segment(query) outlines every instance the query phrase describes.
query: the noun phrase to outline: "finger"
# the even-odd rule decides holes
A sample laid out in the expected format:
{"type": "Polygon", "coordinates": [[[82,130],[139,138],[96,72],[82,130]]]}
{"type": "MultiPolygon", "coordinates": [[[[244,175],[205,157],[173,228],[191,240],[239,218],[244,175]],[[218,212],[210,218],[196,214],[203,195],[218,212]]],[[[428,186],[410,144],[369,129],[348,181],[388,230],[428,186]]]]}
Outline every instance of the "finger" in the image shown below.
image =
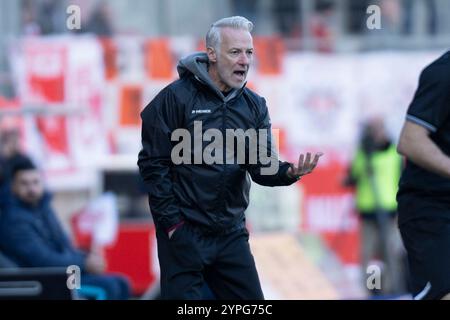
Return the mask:
{"type": "Polygon", "coordinates": [[[306,155],[306,156],[304,164],[304,168],[308,170],[310,166],[311,158],[311,154],[309,151],[306,155]]]}
{"type": "Polygon", "coordinates": [[[299,159],[297,171],[301,171],[303,167],[304,157],[304,155],[302,154],[300,154],[299,159]]]}
{"type": "Polygon", "coordinates": [[[320,157],[324,154],[320,153],[317,153],[315,156],[313,161],[311,165],[312,169],[314,169],[316,167],[320,157]]]}

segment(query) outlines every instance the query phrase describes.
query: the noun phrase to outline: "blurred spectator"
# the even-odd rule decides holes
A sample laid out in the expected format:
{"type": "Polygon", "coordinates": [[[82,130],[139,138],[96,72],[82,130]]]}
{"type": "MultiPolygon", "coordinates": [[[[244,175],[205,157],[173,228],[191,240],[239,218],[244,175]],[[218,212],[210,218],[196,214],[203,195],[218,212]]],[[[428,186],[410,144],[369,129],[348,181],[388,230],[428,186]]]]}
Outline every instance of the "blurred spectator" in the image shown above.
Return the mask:
{"type": "Polygon", "coordinates": [[[380,0],[381,16],[382,27],[381,29],[383,33],[387,35],[398,34],[400,29],[401,23],[401,3],[397,0],[380,0]]]}
{"type": "Polygon", "coordinates": [[[247,17],[249,20],[254,21],[258,21],[259,16],[259,12],[260,13],[258,9],[260,2],[253,0],[231,0],[230,3],[231,11],[234,15],[238,15],[247,17]]]}
{"type": "Polygon", "coordinates": [[[44,0],[38,1],[24,0],[22,3],[22,31],[24,35],[47,35],[57,33],[61,33],[65,31],[66,25],[65,21],[66,17],[66,11],[63,6],[63,2],[56,0],[44,0]]]}
{"type": "Polygon", "coordinates": [[[316,3],[316,9],[314,14],[311,18],[310,23],[310,29],[311,35],[315,41],[315,47],[317,51],[322,52],[329,52],[333,51],[334,47],[335,33],[332,31],[337,29],[336,10],[333,2],[329,1],[321,0],[316,3]]]}
{"type": "Polygon", "coordinates": [[[359,34],[364,33],[368,30],[367,27],[367,8],[375,1],[371,0],[352,0],[347,3],[348,8],[347,17],[344,22],[345,24],[345,29],[351,34],[359,34]]]}
{"type": "Polygon", "coordinates": [[[113,13],[111,8],[109,4],[105,1],[101,1],[95,8],[89,18],[86,27],[82,28],[82,32],[86,32],[95,34],[102,37],[108,37],[112,36],[114,32],[113,23],[113,13]]]}
{"type": "Polygon", "coordinates": [[[373,118],[366,125],[355,157],[352,162],[349,175],[344,184],[356,186],[356,207],[360,214],[362,227],[361,264],[363,268],[362,274],[366,275],[367,268],[372,260],[377,259],[383,262],[383,272],[381,292],[376,290],[371,290],[371,294],[399,294],[404,293],[402,265],[403,252],[399,232],[396,226],[396,193],[401,170],[401,157],[397,154],[395,145],[391,143],[386,132],[382,118],[373,118]]]}
{"type": "Polygon", "coordinates": [[[22,33],[25,35],[37,35],[41,34],[41,30],[39,25],[37,21],[37,16],[36,9],[31,0],[24,0],[22,3],[22,33]]]}
{"type": "Polygon", "coordinates": [[[6,205],[10,198],[10,194],[11,172],[12,168],[16,162],[25,159],[29,158],[22,152],[20,144],[20,134],[19,129],[6,129],[0,132],[0,211],[3,211],[6,205]]]}
{"type": "Polygon", "coordinates": [[[67,267],[71,265],[78,265],[82,271],[81,278],[81,286],[93,286],[102,288],[106,293],[108,299],[129,299],[129,285],[126,279],[120,276],[102,274],[105,269],[105,263],[102,256],[96,253],[85,253],[75,249],[60,225],[51,206],[51,196],[44,188],[41,174],[30,160],[24,159],[17,162],[11,170],[12,184],[12,199],[0,217],[0,250],[20,267],[67,267]]]}
{"type": "MultiPolygon", "coordinates": [[[[435,0],[426,0],[422,1],[422,5],[424,5],[426,9],[426,29],[429,34],[434,35],[437,33],[438,16],[437,9],[437,5],[435,0]]],[[[417,7],[418,2],[411,0],[403,0],[402,4],[403,14],[403,33],[409,35],[413,32],[412,31],[414,20],[414,9],[416,5],[417,7]]]]}
{"type": "Polygon", "coordinates": [[[15,128],[6,129],[1,132],[0,137],[0,157],[3,159],[8,159],[12,158],[16,155],[22,153],[20,145],[20,134],[19,130],[15,128]]]}
{"type": "MultiPolygon", "coordinates": [[[[9,193],[10,179],[10,167],[12,162],[11,160],[13,155],[19,152],[18,141],[18,132],[14,130],[15,131],[3,132],[0,135],[0,217],[5,208],[7,202],[10,197],[9,193]]],[[[16,266],[13,262],[0,251],[0,268],[10,268],[16,266]]]]}
{"type": "Polygon", "coordinates": [[[66,26],[65,19],[66,10],[62,5],[62,1],[58,0],[43,0],[38,7],[38,23],[40,27],[40,31],[42,35],[47,35],[56,33],[60,33],[64,31],[66,26]]]}
{"type": "Polygon", "coordinates": [[[300,12],[299,1],[295,0],[286,0],[284,1],[274,1],[272,11],[273,9],[274,21],[278,30],[283,36],[296,37],[300,37],[301,27],[300,12]]]}

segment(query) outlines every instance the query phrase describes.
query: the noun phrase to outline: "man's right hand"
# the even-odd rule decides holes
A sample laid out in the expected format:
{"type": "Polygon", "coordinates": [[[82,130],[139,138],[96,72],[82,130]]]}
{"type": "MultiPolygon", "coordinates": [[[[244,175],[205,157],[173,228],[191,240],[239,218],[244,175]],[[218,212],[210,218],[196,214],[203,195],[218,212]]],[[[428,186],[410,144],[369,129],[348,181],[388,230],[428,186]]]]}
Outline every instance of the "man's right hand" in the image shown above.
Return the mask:
{"type": "Polygon", "coordinates": [[[92,253],[87,256],[85,264],[86,268],[86,269],[89,273],[96,274],[100,274],[104,272],[106,267],[104,259],[99,255],[92,253]]]}
{"type": "Polygon", "coordinates": [[[297,168],[294,164],[290,166],[286,173],[289,178],[294,178],[298,180],[303,176],[308,174],[312,172],[317,165],[320,157],[324,154],[321,152],[316,153],[311,163],[311,153],[307,152],[306,157],[302,154],[300,154],[297,168]]]}

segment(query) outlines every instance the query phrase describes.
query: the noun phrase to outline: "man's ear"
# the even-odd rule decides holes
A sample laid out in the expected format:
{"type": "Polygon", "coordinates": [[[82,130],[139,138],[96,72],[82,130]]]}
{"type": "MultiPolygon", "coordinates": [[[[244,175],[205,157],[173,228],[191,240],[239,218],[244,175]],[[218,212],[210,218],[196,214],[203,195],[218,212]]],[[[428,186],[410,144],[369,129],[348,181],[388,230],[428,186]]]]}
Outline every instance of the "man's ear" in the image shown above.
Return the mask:
{"type": "Polygon", "coordinates": [[[208,47],[206,50],[208,58],[210,62],[215,62],[213,63],[217,62],[217,57],[216,50],[214,48],[208,47]]]}

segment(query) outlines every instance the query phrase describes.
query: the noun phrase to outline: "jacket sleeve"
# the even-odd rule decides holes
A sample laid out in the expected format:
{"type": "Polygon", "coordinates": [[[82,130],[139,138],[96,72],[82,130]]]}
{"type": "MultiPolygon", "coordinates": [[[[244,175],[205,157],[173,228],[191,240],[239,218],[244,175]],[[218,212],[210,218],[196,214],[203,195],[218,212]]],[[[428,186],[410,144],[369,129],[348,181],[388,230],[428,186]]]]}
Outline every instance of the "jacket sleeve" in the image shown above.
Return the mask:
{"type": "Polygon", "coordinates": [[[178,102],[172,92],[166,88],[158,94],[152,102],[145,108],[141,114],[142,122],[142,149],[139,154],[138,159],[139,170],[148,192],[150,208],[156,224],[166,230],[182,221],[182,216],[176,199],[173,192],[172,168],[173,164],[171,157],[172,146],[171,137],[171,132],[177,128],[180,121],[178,113],[179,106],[178,102]]]}
{"type": "Polygon", "coordinates": [[[86,256],[86,253],[80,250],[75,247],[72,240],[65,231],[60,222],[53,211],[53,209],[49,206],[47,209],[49,214],[47,216],[49,220],[49,223],[51,223],[53,229],[57,234],[61,247],[62,247],[69,252],[71,252],[76,255],[86,256]]]}
{"type": "MultiPolygon", "coordinates": [[[[35,227],[33,222],[28,219],[20,218],[13,221],[9,220],[6,225],[2,222],[1,239],[2,248],[7,255],[15,258],[30,267],[66,267],[72,265],[77,265],[83,270],[85,266],[85,256],[83,253],[71,250],[65,250],[60,252],[50,247],[45,241],[35,227]]],[[[22,212],[13,212],[19,216],[22,212]]]]}
{"type": "MultiPolygon", "coordinates": [[[[271,123],[269,113],[264,98],[261,102],[263,111],[257,125],[258,134],[257,141],[258,148],[257,153],[257,164],[252,164],[248,165],[247,169],[250,174],[253,181],[264,186],[287,186],[292,184],[299,180],[287,177],[287,171],[291,164],[287,162],[280,161],[274,144],[272,140],[271,123]],[[263,137],[258,133],[265,132],[266,137],[263,137]]],[[[256,150],[251,151],[256,153],[256,150]]]]}

